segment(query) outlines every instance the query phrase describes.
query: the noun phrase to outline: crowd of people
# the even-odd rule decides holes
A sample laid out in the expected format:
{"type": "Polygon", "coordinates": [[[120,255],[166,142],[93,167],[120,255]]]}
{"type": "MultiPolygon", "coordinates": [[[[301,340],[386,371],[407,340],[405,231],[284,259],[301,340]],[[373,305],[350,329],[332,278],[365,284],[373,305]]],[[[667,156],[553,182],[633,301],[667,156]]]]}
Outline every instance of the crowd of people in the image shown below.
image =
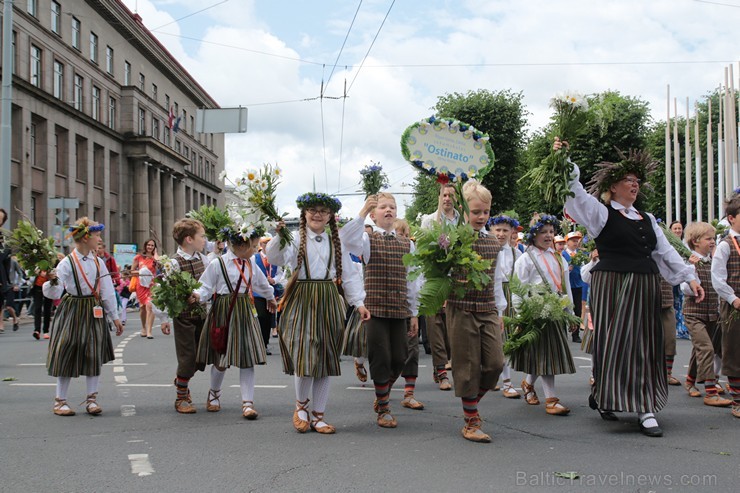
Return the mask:
{"type": "MultiPolygon", "coordinates": [[[[399,405],[412,410],[425,409],[414,393],[419,366],[420,327],[433,361],[433,379],[442,391],[453,390],[463,409],[462,437],[475,442],[490,442],[477,407],[490,391],[500,390],[504,397],[539,406],[536,384],[541,381],[547,415],[566,416],[571,411],[558,397],[554,376],[576,372],[569,338],[593,358],[588,403],[605,421],[619,420],[618,413],[637,413],[640,432],[650,437],[663,436],[656,415],[667,403],[668,385],[682,384],[672,373],[676,333],[675,292],[684,298],[678,310],[694,345],[685,387],[691,396],[700,397],[699,384],[704,385],[704,405],[731,408],[731,415],[740,417],[740,355],[738,343],[740,296],[740,194],[725,204],[730,231],[717,245],[713,226],[696,221],[680,232],[692,254],[686,262],[668,241],[652,215],[636,207],[641,184],[651,167],[643,154],[632,154],[623,161],[603,168],[585,191],[575,165],[565,209],[596,243],[588,263],[581,268],[571,261],[581,250],[582,232],[559,230],[561,222],[553,216],[538,213],[525,229],[511,213],[491,216],[492,192],[475,180],[468,180],[458,198],[452,184],[441,185],[437,210],[421,219],[421,229],[438,224],[469,224],[477,235],[472,249],[489,264],[487,287],[468,290],[462,298],[450,297],[438,314],[418,317],[423,277],[414,278],[402,258],[416,249],[407,222],[398,219],[395,196],[384,192],[369,196],[356,217],[340,228],[338,223],[339,199],[322,193],[306,193],[296,200],[301,215],[297,233],[289,243],[258,230],[230,229],[206,256],[206,227],[195,219],[183,218],[172,226],[178,249],[172,260],[177,270],[189,273],[202,284],[188,296],[189,307],[172,321],[163,318],[162,333],[174,332],[174,408],[180,415],[198,412],[189,392],[190,380],[209,367],[210,388],[204,406],[209,413],[221,411],[221,387],[227,368],[239,368],[243,418],[253,420],[259,417],[254,395],[256,365],[266,364],[270,338],[277,335],[284,373],[293,376],[295,391],[292,425],[299,432],[336,433],[328,417],[331,377],[341,374],[340,356],[353,356],[356,377],[363,382],[371,380],[376,394],[372,404],[379,428],[396,428],[399,422],[392,412],[390,394],[398,378],[403,378],[404,396],[399,405]],[[562,299],[577,323],[548,322],[533,342],[504,357],[503,346],[516,329],[502,321],[520,311],[524,300],[510,289],[513,280],[526,285],[537,285],[562,299]],[[511,381],[511,368],[524,374],[520,392],[511,381]],[[459,214],[453,204],[460,200],[467,204],[465,215],[459,214]],[[724,388],[717,381],[722,373],[730,383],[724,388]]],[[[111,328],[121,335],[129,300],[137,298],[144,337],[151,339],[158,312],[152,305],[152,280],[160,271],[157,241],[147,240],[131,265],[120,270],[101,242],[102,225],[83,217],[69,229],[76,247],[50,272],[37,272],[31,283],[36,317],[34,337],[50,338],[47,364],[49,375],[58,378],[53,413],[64,416],[76,414],[66,401],[70,378],[87,377],[86,411],[92,415],[103,412],[97,398],[101,365],[113,359],[111,328]],[[48,330],[53,303],[58,305],[48,330]]],[[[4,301],[13,285],[9,252],[4,248],[0,271],[4,301]]]]}

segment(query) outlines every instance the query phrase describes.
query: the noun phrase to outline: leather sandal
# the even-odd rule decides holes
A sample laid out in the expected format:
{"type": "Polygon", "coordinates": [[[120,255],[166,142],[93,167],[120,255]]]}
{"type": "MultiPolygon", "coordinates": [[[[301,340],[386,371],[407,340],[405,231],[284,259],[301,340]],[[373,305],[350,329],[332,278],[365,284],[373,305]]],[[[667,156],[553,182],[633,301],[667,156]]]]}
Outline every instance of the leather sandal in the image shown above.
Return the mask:
{"type": "MultiPolygon", "coordinates": [[[[196,408],[192,404],[192,402],[190,394],[190,390],[188,388],[185,398],[182,399],[177,397],[174,405],[177,412],[183,414],[192,414],[197,412],[196,408]]],[[[176,380],[172,383],[174,383],[177,389],[176,380]]]]}
{"type": "Polygon", "coordinates": [[[523,380],[521,386],[524,393],[524,397],[527,404],[532,405],[539,405],[540,403],[534,388],[531,384],[527,383],[526,380],[523,380]]]}
{"type": "Polygon", "coordinates": [[[678,386],[681,384],[679,380],[674,377],[674,376],[669,374],[667,378],[667,381],[668,385],[674,386],[678,386]]]}
{"type": "Polygon", "coordinates": [[[302,419],[299,414],[301,411],[305,412],[307,417],[309,412],[307,407],[310,399],[306,399],[306,401],[296,401],[297,406],[294,411],[293,418],[293,425],[296,430],[300,433],[304,433],[308,432],[310,428],[310,424],[308,419],[302,419]]]}
{"type": "Polygon", "coordinates": [[[356,375],[359,381],[363,383],[367,381],[367,372],[363,364],[359,364],[356,362],[354,363],[355,367],[356,375]]]}
{"type": "Polygon", "coordinates": [[[385,409],[378,412],[377,422],[378,426],[385,428],[397,428],[397,422],[395,418],[391,414],[389,409],[385,409]]]}
{"type": "Polygon", "coordinates": [[[481,430],[481,420],[479,415],[469,418],[465,418],[465,425],[461,431],[464,438],[471,441],[481,443],[490,443],[492,438],[481,430]]]}
{"type": "Polygon", "coordinates": [[[740,406],[734,405],[733,405],[731,413],[733,417],[740,418],[740,406]]]}
{"type": "Polygon", "coordinates": [[[519,399],[521,396],[517,390],[513,386],[510,381],[504,381],[502,388],[502,395],[507,398],[514,399],[519,399]]]}
{"type": "Polygon", "coordinates": [[[557,397],[550,398],[546,398],[546,406],[545,404],[546,413],[552,415],[563,416],[567,415],[570,411],[570,409],[562,405],[557,397]]]}
{"type": "Polygon", "coordinates": [[[424,404],[416,400],[413,393],[407,393],[401,402],[401,406],[407,408],[414,410],[424,410],[424,404]]]}
{"type": "Polygon", "coordinates": [[[242,401],[242,414],[245,419],[250,420],[256,420],[258,417],[258,412],[254,409],[253,405],[254,405],[253,401],[242,401]]]}
{"type": "Polygon", "coordinates": [[[209,389],[209,391],[206,406],[206,410],[209,412],[219,412],[221,409],[220,400],[221,394],[221,390],[217,390],[209,389]]]}
{"type": "Polygon", "coordinates": [[[76,414],[75,411],[70,408],[66,400],[58,398],[55,398],[55,402],[53,408],[53,414],[60,416],[73,416],[76,414]],[[62,408],[66,407],[66,409],[62,408]]]}
{"type": "Polygon", "coordinates": [[[701,397],[701,392],[696,388],[694,384],[687,381],[685,384],[685,387],[690,397],[701,397]]]}
{"type": "Polygon", "coordinates": [[[310,412],[315,417],[311,419],[310,426],[312,430],[317,432],[321,434],[333,434],[336,432],[336,428],[332,425],[327,424],[324,420],[324,413],[319,413],[315,411],[310,412]],[[323,426],[319,426],[319,425],[323,423],[323,426]]]}
{"type": "Polygon", "coordinates": [[[98,415],[102,413],[102,408],[97,404],[96,399],[98,393],[96,392],[87,395],[86,400],[80,405],[84,404],[87,413],[91,415],[98,415]]]}

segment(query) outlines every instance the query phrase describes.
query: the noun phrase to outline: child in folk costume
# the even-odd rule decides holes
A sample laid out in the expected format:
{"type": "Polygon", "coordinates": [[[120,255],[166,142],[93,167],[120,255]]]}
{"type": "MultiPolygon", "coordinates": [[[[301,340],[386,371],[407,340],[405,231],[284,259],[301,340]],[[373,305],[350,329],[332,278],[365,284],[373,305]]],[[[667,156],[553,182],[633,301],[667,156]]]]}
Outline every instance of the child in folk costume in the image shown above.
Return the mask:
{"type": "Polygon", "coordinates": [[[398,421],[391,415],[389,403],[390,393],[393,383],[403,371],[408,351],[408,338],[418,334],[417,306],[418,283],[407,281],[408,270],[402,262],[403,255],[412,251],[414,245],[409,240],[395,233],[393,226],[396,216],[396,199],[388,192],[369,197],[357,218],[345,225],[340,234],[344,243],[350,252],[361,256],[366,263],[364,283],[366,296],[356,307],[366,322],[366,329],[370,372],[375,388],[376,400],[374,404],[378,427],[395,428],[398,421]],[[376,226],[373,233],[369,235],[363,231],[364,220],[369,212],[376,226]]]}
{"type": "Polygon", "coordinates": [[[49,275],[49,279],[42,287],[44,296],[51,299],[62,298],[53,321],[47,360],[48,374],[57,378],[56,396],[53,411],[55,415],[70,416],[76,414],[67,403],[67,393],[71,379],[85,374],[87,382],[87,396],[84,403],[87,414],[98,415],[103,411],[97,402],[98,386],[102,365],[114,359],[113,349],[107,320],[112,320],[118,337],[123,333],[123,327],[119,320],[114,288],[104,263],[96,254],[104,226],[83,216],[69,230],[69,235],[74,239],[75,248],[49,275]]]}
{"type": "MultiPolygon", "coordinates": [[[[577,372],[567,341],[567,332],[570,328],[551,324],[542,332],[536,341],[529,346],[519,350],[512,355],[510,365],[516,370],[527,374],[522,383],[522,387],[527,404],[538,405],[539,401],[533,386],[538,377],[542,376],[543,385],[546,398],[545,410],[548,414],[561,416],[569,414],[570,410],[562,404],[556,396],[555,385],[555,375],[577,372]]],[[[569,280],[567,262],[553,249],[554,233],[560,222],[553,216],[543,215],[530,229],[526,239],[528,246],[524,253],[515,263],[515,274],[523,284],[547,284],[553,292],[563,296],[567,296],[572,299],[569,280]]],[[[515,295],[514,302],[515,308],[519,301],[515,295]]]]}
{"type": "Polygon", "coordinates": [[[237,229],[233,227],[228,233],[229,251],[210,263],[200,278],[202,285],[194,294],[195,300],[206,300],[215,297],[205,321],[198,346],[196,361],[205,365],[211,364],[210,385],[207,406],[207,412],[220,412],[221,388],[226,369],[233,365],[239,368],[243,418],[250,420],[257,419],[258,413],[254,407],[254,366],[266,363],[265,349],[251,296],[250,290],[263,296],[267,301],[269,309],[273,312],[277,309],[272,287],[262,272],[256,265],[253,257],[264,229],[260,226],[243,225],[237,229]],[[221,328],[226,328],[226,333],[221,332],[221,328]],[[219,339],[218,332],[225,336],[219,339]]]}
{"type": "MultiPolygon", "coordinates": [[[[367,339],[362,316],[355,306],[350,306],[351,310],[345,328],[341,354],[353,357],[356,377],[363,383],[367,381],[367,372],[364,365],[367,357],[367,339]]],[[[355,274],[364,285],[364,264],[360,258],[350,253],[350,258],[352,261],[348,263],[347,268],[355,271],[355,274]]],[[[362,297],[364,300],[364,287],[362,297]]]]}
{"type": "MultiPolygon", "coordinates": [[[[189,307],[173,320],[175,347],[178,365],[174,382],[176,390],[175,408],[178,413],[185,414],[195,413],[196,409],[192,404],[188,387],[190,380],[197,371],[204,371],[205,365],[196,363],[196,354],[205,319],[193,307],[189,307]]],[[[177,254],[172,258],[173,269],[190,273],[195,280],[199,280],[210,261],[201,253],[207,241],[203,224],[197,220],[186,218],[177,221],[173,227],[173,237],[178,246],[177,254]]],[[[162,330],[163,334],[169,334],[169,322],[166,318],[162,324],[162,330]]]]}
{"type": "MultiPolygon", "coordinates": [[[[515,247],[516,243],[512,239],[512,231],[516,232],[520,223],[515,219],[503,214],[489,219],[489,228],[501,246],[496,262],[497,268],[502,272],[502,287],[506,302],[505,310],[499,307],[499,315],[512,317],[514,315],[509,286],[509,281],[514,272],[514,266],[517,259],[521,256],[521,252],[515,247]]],[[[511,382],[511,368],[505,360],[501,374],[502,382],[501,390],[504,397],[516,399],[522,397],[511,382]]],[[[509,335],[505,327],[502,341],[504,343],[509,335]]]]}
{"type": "Polygon", "coordinates": [[[486,227],[489,218],[492,198],[490,191],[476,180],[469,180],[463,187],[463,197],[469,209],[466,220],[478,234],[472,249],[483,258],[492,262],[486,273],[492,279],[483,290],[468,290],[462,299],[450,298],[447,302],[446,315],[449,334],[451,354],[454,365],[452,370],[455,383],[455,396],[461,398],[465,424],[461,431],[464,438],[476,442],[488,443],[492,438],[481,430],[482,421],[478,411],[478,405],[483,396],[495,386],[502,371],[504,361],[503,350],[502,321],[498,312],[505,310],[507,304],[502,285],[503,273],[496,260],[501,250],[498,240],[487,232],[486,227]]]}
{"type": "MultiPolygon", "coordinates": [[[[257,267],[263,272],[272,288],[277,300],[282,295],[283,291],[282,280],[283,282],[283,270],[278,266],[270,264],[264,250],[267,244],[272,238],[271,233],[267,233],[259,240],[259,250],[254,256],[257,267]]],[[[261,334],[265,344],[267,355],[272,355],[269,346],[270,337],[272,329],[276,327],[276,314],[269,311],[267,305],[267,300],[257,293],[254,293],[254,303],[257,311],[261,334]]]]}
{"type": "MultiPolygon", "coordinates": [[[[290,267],[293,273],[281,302],[281,315],[278,328],[284,372],[295,376],[296,406],[293,415],[293,426],[300,434],[312,429],[322,434],[334,434],[336,428],[323,420],[329,396],[330,376],[340,376],[340,359],[345,313],[345,305],[338,288],[342,284],[349,304],[354,306],[358,303],[355,291],[359,282],[352,283],[351,269],[346,269],[348,275],[343,284],[343,264],[349,261],[341,244],[335,215],[341,207],[341,202],[334,197],[321,193],[307,193],[297,198],[296,203],[301,212],[298,237],[282,249],[277,235],[267,244],[266,253],[271,264],[290,267]],[[314,408],[309,417],[309,395],[313,396],[314,408]],[[325,231],[328,224],[330,235],[325,231]]],[[[277,229],[285,227],[281,222],[277,229]]]]}
{"type": "Polygon", "coordinates": [[[715,353],[713,341],[719,329],[717,323],[719,312],[719,298],[713,286],[711,276],[711,268],[712,260],[711,253],[715,246],[715,230],[713,226],[704,222],[692,222],[686,228],[684,233],[688,247],[692,250],[692,254],[700,258],[694,265],[697,276],[705,291],[705,299],[700,303],[696,303],[691,289],[686,284],[682,284],[681,288],[685,296],[684,301],[684,320],[690,335],[693,348],[692,357],[696,365],[696,371],[695,380],[704,381],[706,395],[704,399],[704,405],[718,407],[728,407],[732,405],[732,401],[719,396],[716,384],[717,378],[714,367],[715,353]]]}

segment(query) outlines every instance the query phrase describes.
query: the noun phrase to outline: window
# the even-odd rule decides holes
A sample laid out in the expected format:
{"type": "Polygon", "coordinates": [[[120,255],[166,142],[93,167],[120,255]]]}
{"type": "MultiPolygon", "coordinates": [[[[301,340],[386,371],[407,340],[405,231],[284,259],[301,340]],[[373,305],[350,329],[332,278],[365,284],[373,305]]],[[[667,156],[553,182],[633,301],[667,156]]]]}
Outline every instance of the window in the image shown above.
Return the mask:
{"type": "Polygon", "coordinates": [[[32,166],[36,166],[36,151],[37,139],[36,141],[37,135],[37,126],[35,123],[31,123],[30,128],[30,138],[29,157],[29,161],[32,166]]]}
{"type": "Polygon", "coordinates": [[[155,139],[160,140],[160,134],[159,121],[156,117],[152,117],[152,135],[155,139]]]}
{"type": "Polygon", "coordinates": [[[131,85],[131,64],[127,61],[125,61],[124,68],[124,85],[127,86],[131,85]]]}
{"type": "Polygon", "coordinates": [[[37,87],[41,87],[42,73],[42,50],[34,45],[31,45],[30,53],[31,57],[30,70],[30,80],[31,84],[37,87]]]}
{"type": "Polygon", "coordinates": [[[195,169],[195,173],[199,176],[202,176],[203,162],[203,156],[201,155],[199,155],[198,160],[198,166],[196,171],[195,169]]]}
{"type": "Polygon", "coordinates": [[[17,32],[13,30],[12,37],[12,73],[16,75],[17,59],[16,61],[17,55],[17,32]]]}
{"type": "Polygon", "coordinates": [[[117,101],[114,97],[109,97],[108,114],[108,124],[109,128],[115,130],[116,126],[117,101]]]}
{"type": "Polygon", "coordinates": [[[100,119],[100,89],[96,86],[92,86],[92,103],[91,114],[92,118],[99,121],[100,119]]]}
{"type": "Polygon", "coordinates": [[[191,114],[190,119],[190,127],[191,135],[194,135],[195,131],[194,118],[191,114]]]}
{"type": "Polygon", "coordinates": [[[143,93],[145,90],[145,78],[144,74],[140,73],[139,76],[139,88],[143,93]]]}
{"type": "Polygon", "coordinates": [[[152,98],[156,103],[157,99],[158,93],[158,88],[156,84],[152,84],[152,98]]]}
{"type": "Polygon", "coordinates": [[[74,78],[73,105],[76,110],[82,111],[83,103],[83,77],[78,74],[75,74],[74,78]]]}
{"type": "Polygon", "coordinates": [[[169,110],[170,103],[170,99],[169,95],[165,94],[165,108],[168,112],[169,110]]]}
{"type": "Polygon", "coordinates": [[[175,139],[175,151],[178,153],[182,152],[181,151],[181,143],[179,139],[175,139]]]}
{"type": "Polygon", "coordinates": [[[78,181],[86,183],[88,178],[88,141],[84,137],[76,136],[75,141],[76,171],[76,177],[78,181]]]}
{"type": "Polygon", "coordinates": [[[53,96],[59,99],[63,99],[63,87],[64,69],[64,65],[58,61],[55,60],[53,65],[54,69],[53,86],[53,96]]]}
{"type": "Polygon", "coordinates": [[[186,145],[184,146],[183,147],[183,154],[185,158],[189,160],[190,158],[190,148],[186,145]]]}
{"type": "Polygon", "coordinates": [[[72,44],[73,48],[77,49],[78,51],[81,50],[81,24],[80,20],[75,17],[72,17],[72,44]]]}
{"type": "Polygon", "coordinates": [[[90,61],[96,64],[98,63],[98,37],[95,33],[91,32],[90,35],[90,61]]]}
{"type": "Polygon", "coordinates": [[[169,146],[170,144],[170,129],[165,126],[164,131],[163,129],[164,140],[163,138],[165,146],[169,146]]]}
{"type": "Polygon", "coordinates": [[[52,0],[51,3],[51,30],[56,34],[61,35],[61,7],[59,3],[52,0]]]}
{"type": "Polygon", "coordinates": [[[186,131],[187,131],[187,114],[185,110],[183,110],[182,115],[182,123],[181,130],[186,131]]]}
{"type": "Polygon", "coordinates": [[[138,114],[138,132],[141,136],[146,134],[145,121],[146,116],[145,111],[144,109],[140,108],[139,107],[138,114]]]}
{"type": "Polygon", "coordinates": [[[107,73],[113,75],[114,71],[114,49],[107,45],[106,50],[106,67],[107,73]]]}
{"type": "Polygon", "coordinates": [[[27,0],[27,12],[31,15],[35,17],[38,17],[38,11],[37,13],[38,8],[38,4],[37,0],[27,0]]]}

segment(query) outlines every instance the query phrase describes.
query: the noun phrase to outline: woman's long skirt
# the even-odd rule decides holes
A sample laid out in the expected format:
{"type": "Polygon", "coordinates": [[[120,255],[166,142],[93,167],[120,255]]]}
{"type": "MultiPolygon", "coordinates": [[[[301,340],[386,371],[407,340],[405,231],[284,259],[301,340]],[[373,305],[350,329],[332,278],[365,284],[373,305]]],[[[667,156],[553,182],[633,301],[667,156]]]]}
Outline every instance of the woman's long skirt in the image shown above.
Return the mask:
{"type": "Polygon", "coordinates": [[[341,375],[340,363],[346,307],[333,281],[329,280],[298,280],[291,291],[286,296],[278,325],[278,331],[284,372],[301,377],[312,377],[318,378],[341,375]]]}
{"type": "Polygon", "coordinates": [[[637,412],[657,412],[665,406],[668,396],[667,377],[664,355],[663,330],[660,313],[661,301],[660,278],[659,274],[644,274],[598,271],[593,273],[591,288],[591,306],[594,324],[593,371],[595,382],[592,392],[599,408],[612,411],[637,412]]]}
{"type": "Polygon", "coordinates": [[[68,294],[63,297],[55,314],[51,328],[51,335],[47,358],[47,367],[49,376],[59,377],[100,376],[102,365],[114,359],[113,347],[108,323],[106,318],[94,318],[93,308],[98,304],[93,296],[77,297],[68,294]]]}
{"type": "Polygon", "coordinates": [[[343,355],[355,357],[367,357],[367,339],[365,326],[356,308],[354,308],[347,322],[344,332],[344,336],[342,350],[343,355]]]}
{"type": "Polygon", "coordinates": [[[230,320],[226,354],[220,354],[212,348],[210,335],[214,322],[216,327],[224,325],[227,317],[232,294],[217,296],[206,318],[200,338],[196,355],[196,362],[203,364],[213,364],[220,368],[226,368],[232,366],[240,368],[248,368],[266,363],[266,352],[257,318],[253,312],[254,308],[247,294],[238,294],[230,320]]]}

